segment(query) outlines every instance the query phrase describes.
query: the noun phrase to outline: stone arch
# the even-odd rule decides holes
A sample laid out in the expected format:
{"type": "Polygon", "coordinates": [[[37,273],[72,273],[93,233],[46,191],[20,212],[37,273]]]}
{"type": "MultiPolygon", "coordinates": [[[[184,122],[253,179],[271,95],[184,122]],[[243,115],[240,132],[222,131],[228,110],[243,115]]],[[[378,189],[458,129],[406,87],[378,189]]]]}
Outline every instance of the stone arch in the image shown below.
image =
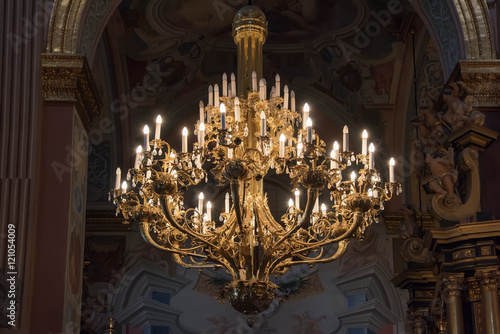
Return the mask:
{"type": "Polygon", "coordinates": [[[445,77],[450,75],[459,60],[478,60],[495,59],[494,33],[492,27],[487,4],[485,0],[451,0],[447,1],[437,0],[415,0],[411,2],[422,19],[436,44],[440,57],[445,77]]]}
{"type": "Polygon", "coordinates": [[[101,0],[97,1],[89,0],[56,0],[53,6],[49,26],[46,53],[53,53],[76,54],[84,55],[87,59],[89,64],[92,64],[93,56],[101,35],[109,19],[122,0],[101,0]]]}

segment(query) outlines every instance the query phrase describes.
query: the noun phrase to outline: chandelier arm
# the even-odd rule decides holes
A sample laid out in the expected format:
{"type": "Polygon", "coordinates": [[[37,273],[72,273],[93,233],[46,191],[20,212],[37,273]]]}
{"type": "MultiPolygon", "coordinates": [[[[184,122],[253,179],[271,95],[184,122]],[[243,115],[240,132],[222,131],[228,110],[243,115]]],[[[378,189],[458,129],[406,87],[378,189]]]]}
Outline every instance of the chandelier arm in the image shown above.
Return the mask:
{"type": "Polygon", "coordinates": [[[184,262],[180,256],[183,254],[174,253],[173,256],[175,262],[185,268],[196,268],[200,269],[207,268],[223,268],[227,269],[224,265],[215,263],[213,264],[204,264],[198,263],[192,264],[184,262]]]}
{"type": "Polygon", "coordinates": [[[159,200],[162,211],[165,216],[170,223],[176,228],[180,231],[207,245],[207,246],[211,247],[215,249],[219,248],[212,243],[202,238],[201,238],[191,231],[186,229],[179,224],[173,216],[165,196],[160,196],[159,200]]]}
{"type": "Polygon", "coordinates": [[[346,239],[339,242],[339,246],[337,250],[331,257],[320,259],[316,258],[312,259],[296,261],[291,261],[283,265],[284,266],[278,265],[276,269],[284,267],[291,267],[295,265],[302,264],[321,263],[325,263],[333,261],[339,259],[345,252],[349,243],[349,239],[346,239]]]}
{"type": "Polygon", "coordinates": [[[240,232],[243,232],[242,211],[240,200],[240,193],[239,195],[240,187],[240,181],[238,180],[231,180],[230,183],[231,195],[233,199],[234,213],[235,211],[236,219],[237,223],[240,229],[240,232]]]}
{"type": "MultiPolygon", "coordinates": [[[[330,240],[324,243],[324,245],[330,244],[336,242],[340,242],[349,237],[359,226],[363,221],[361,212],[355,212],[353,218],[354,222],[351,226],[345,233],[340,236],[330,240]]],[[[267,270],[266,276],[268,277],[270,273],[274,272],[274,269],[279,266],[279,263],[288,256],[285,254],[279,257],[274,260],[267,270]]],[[[298,252],[308,251],[318,247],[318,245],[316,244],[300,249],[298,252]]],[[[274,254],[274,249],[273,252],[267,254],[274,254]]],[[[291,256],[291,254],[288,255],[291,256]]]]}
{"type": "Polygon", "coordinates": [[[307,189],[307,201],[304,216],[298,224],[289,231],[279,240],[270,247],[270,249],[266,250],[261,262],[258,272],[264,272],[267,265],[271,259],[272,254],[274,254],[279,245],[289,238],[289,236],[296,232],[298,230],[304,225],[306,221],[308,221],[313,210],[316,199],[319,195],[319,190],[307,189]]]}
{"type": "Polygon", "coordinates": [[[189,250],[183,251],[185,250],[180,250],[173,248],[162,246],[157,243],[151,236],[149,232],[149,223],[147,222],[141,222],[140,225],[140,231],[143,238],[146,242],[158,249],[171,252],[175,254],[186,255],[198,257],[206,259],[208,257],[205,255],[194,253],[189,252],[189,250]]]}

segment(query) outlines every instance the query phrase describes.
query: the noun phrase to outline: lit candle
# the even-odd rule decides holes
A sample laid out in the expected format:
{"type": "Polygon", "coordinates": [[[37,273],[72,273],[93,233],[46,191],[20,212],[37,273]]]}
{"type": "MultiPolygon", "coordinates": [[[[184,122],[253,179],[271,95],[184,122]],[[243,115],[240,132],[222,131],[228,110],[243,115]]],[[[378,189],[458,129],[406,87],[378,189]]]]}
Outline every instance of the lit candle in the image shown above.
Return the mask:
{"type": "Polygon", "coordinates": [[[214,98],[213,93],[214,95],[213,91],[213,87],[211,84],[208,89],[208,94],[209,92],[208,99],[208,106],[213,106],[213,100],[214,98]]]}
{"type": "Polygon", "coordinates": [[[115,185],[115,189],[119,189],[120,188],[121,178],[121,169],[118,167],[116,170],[116,176],[115,185]]]}
{"type": "Polygon", "coordinates": [[[280,96],[280,75],[278,74],[276,74],[275,79],[275,96],[278,97],[280,96]]]}
{"type": "Polygon", "coordinates": [[[288,202],[288,206],[291,207],[295,206],[294,205],[294,203],[292,199],[290,198],[288,202]]]}
{"type": "Polygon", "coordinates": [[[284,109],[288,109],[289,101],[288,102],[289,96],[289,89],[287,85],[285,85],[284,88],[284,102],[283,107],[284,109]]]}
{"type": "Polygon", "coordinates": [[[135,161],[134,168],[137,169],[139,168],[140,160],[142,152],[142,147],[140,144],[136,149],[136,156],[135,161]]]}
{"type": "Polygon", "coordinates": [[[125,181],[124,180],[121,186],[123,192],[126,192],[127,190],[127,182],[125,181]]]}
{"type": "Polygon", "coordinates": [[[343,129],[343,151],[345,152],[349,151],[349,131],[347,125],[345,125],[343,129]]]}
{"type": "Polygon", "coordinates": [[[303,108],[303,120],[302,118],[303,129],[306,129],[307,125],[307,121],[309,117],[309,105],[306,103],[303,108]]]}
{"type": "Polygon", "coordinates": [[[255,71],[252,71],[252,90],[253,92],[257,92],[257,75],[255,71]]]}
{"type": "Polygon", "coordinates": [[[227,97],[228,96],[227,93],[228,88],[227,85],[228,83],[227,78],[227,74],[225,73],[223,73],[222,78],[222,95],[223,97],[227,97]]]}
{"type": "Polygon", "coordinates": [[[283,132],[280,136],[279,147],[279,157],[282,158],[284,157],[285,147],[285,142],[286,138],[283,132]]]}
{"type": "Polygon", "coordinates": [[[395,162],[394,158],[391,157],[389,161],[389,181],[391,182],[395,182],[394,175],[394,170],[395,162]]]}
{"type": "Polygon", "coordinates": [[[155,139],[160,139],[161,127],[162,122],[162,118],[159,114],[156,119],[155,137],[155,139]]]}
{"type": "Polygon", "coordinates": [[[323,202],[321,205],[321,210],[323,215],[326,215],[327,214],[326,207],[326,206],[323,202]]]}
{"type": "Polygon", "coordinates": [[[200,218],[203,214],[203,203],[204,197],[203,192],[200,192],[198,199],[198,211],[200,218]]]}
{"type": "Polygon", "coordinates": [[[223,103],[220,105],[221,121],[221,129],[224,130],[226,129],[226,112],[225,105],[223,103]]]}
{"type": "Polygon", "coordinates": [[[230,197],[229,193],[226,193],[225,196],[225,213],[229,213],[230,209],[230,197]]]}
{"type": "Polygon", "coordinates": [[[231,88],[232,96],[230,97],[236,97],[236,85],[235,74],[233,73],[231,73],[231,88]]]}
{"type": "Polygon", "coordinates": [[[211,210],[212,206],[210,201],[208,201],[207,204],[207,221],[211,221],[212,220],[211,215],[211,210]]]}
{"type": "MultiPolygon", "coordinates": [[[[337,141],[335,141],[333,145],[333,149],[331,153],[331,158],[337,160],[339,159],[339,145],[337,141]]],[[[331,168],[338,168],[338,164],[337,161],[332,161],[331,164],[331,168]]]]}
{"type": "Polygon", "coordinates": [[[363,130],[362,137],[362,154],[365,155],[367,154],[367,142],[368,134],[366,130],[363,130]]]}
{"type": "Polygon", "coordinates": [[[233,150],[232,148],[228,148],[228,159],[232,159],[233,157],[233,150]]]}
{"type": "Polygon", "coordinates": [[[291,106],[291,111],[294,112],[296,111],[295,96],[295,94],[293,90],[292,90],[290,94],[291,104],[290,102],[291,106]]]}
{"type": "Polygon", "coordinates": [[[149,140],[149,128],[146,124],[143,129],[144,139],[144,146],[146,150],[146,151],[150,151],[149,140]]]}
{"type": "Polygon", "coordinates": [[[332,160],[330,162],[330,169],[338,168],[337,167],[337,163],[332,159],[335,159],[335,150],[332,149],[331,153],[330,155],[332,160]]]}
{"type": "Polygon", "coordinates": [[[310,143],[312,142],[312,121],[310,117],[308,117],[307,120],[306,124],[307,132],[307,142],[310,143]]]}
{"type": "Polygon", "coordinates": [[[203,123],[205,120],[205,116],[204,105],[203,101],[200,100],[199,105],[199,119],[200,123],[203,123]]]}
{"type": "Polygon", "coordinates": [[[261,111],[260,117],[261,119],[261,135],[262,137],[266,136],[266,120],[264,111],[261,111]]]}
{"type": "Polygon", "coordinates": [[[182,152],[185,153],[187,152],[188,142],[188,137],[187,139],[188,133],[188,131],[186,127],[184,127],[182,131],[182,152]]]}
{"type": "Polygon", "coordinates": [[[350,179],[351,177],[351,182],[355,182],[356,178],[356,173],[353,171],[351,174],[350,179]]]}
{"type": "Polygon", "coordinates": [[[199,127],[199,144],[200,148],[203,148],[204,144],[205,128],[205,124],[202,122],[199,127]]]}
{"type": "Polygon", "coordinates": [[[374,167],[374,156],[375,148],[373,143],[372,142],[369,146],[369,169],[373,169],[374,167]]]}
{"type": "Polygon", "coordinates": [[[234,107],[235,113],[235,121],[239,122],[240,120],[240,106],[238,97],[235,97],[234,104],[235,102],[235,109],[234,107]]]}
{"type": "Polygon", "coordinates": [[[218,84],[215,84],[214,87],[214,105],[215,107],[219,107],[220,103],[219,96],[219,88],[218,84]]]}
{"type": "Polygon", "coordinates": [[[300,192],[297,188],[294,193],[295,197],[295,207],[298,209],[300,209],[300,192]]]}

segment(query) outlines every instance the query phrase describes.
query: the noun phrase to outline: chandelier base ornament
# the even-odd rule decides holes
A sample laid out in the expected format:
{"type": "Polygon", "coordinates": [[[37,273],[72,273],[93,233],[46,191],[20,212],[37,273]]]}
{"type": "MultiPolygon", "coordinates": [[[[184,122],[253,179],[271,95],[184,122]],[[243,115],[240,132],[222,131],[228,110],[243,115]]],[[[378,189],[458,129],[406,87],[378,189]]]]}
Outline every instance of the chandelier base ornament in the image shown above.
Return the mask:
{"type": "Polygon", "coordinates": [[[218,85],[210,86],[207,107],[200,101],[200,120],[195,126],[196,142],[188,150],[188,131],[185,127],[182,132],[182,149],[178,152],[160,138],[161,127],[157,125],[154,139],[149,141],[149,128],[144,126],[144,148],[138,147],[135,167],[130,169],[121,187],[121,170],[117,170],[116,188],[109,193],[126,222],[138,224],[143,238],[154,247],[171,253],[176,262],[186,268],[222,268],[228,272],[232,280],[220,292],[218,298],[223,301],[227,299],[233,308],[246,315],[254,315],[266,310],[275,299],[282,299],[284,294],[272,280],[297,265],[323,263],[336,260],[345,253],[350,238],[361,239],[366,227],[376,220],[386,201],[390,200],[395,192],[400,193],[400,184],[394,180],[394,159],[389,163],[389,182],[382,182],[380,174],[374,167],[374,145],[368,147],[366,130],[362,137],[362,153],[357,155],[349,150],[348,128],[344,127],[342,152],[335,141],[330,156],[326,152],[326,145],[314,131],[307,103],[302,114],[296,111],[295,94],[285,86],[282,97],[279,74],[268,98],[265,80],[261,79],[257,91],[257,73],[251,69],[261,63],[263,43],[267,34],[267,22],[262,12],[256,7],[248,6],[239,11],[232,26],[238,50],[239,68],[238,91],[235,76],[231,74],[231,84],[223,74],[221,97],[218,85]],[[289,176],[295,191],[295,201],[290,199],[288,208],[277,222],[271,213],[263,187],[264,178],[270,170],[289,176]],[[184,197],[187,190],[206,181],[209,174],[213,175],[219,186],[230,188],[230,196],[226,195],[224,211],[219,217],[212,217],[212,207],[200,192],[197,208],[185,208],[184,197]],[[319,196],[324,190],[330,193],[331,204],[329,212],[324,202],[319,207],[319,196]],[[303,188],[308,196],[305,206],[301,205],[298,190],[303,188]],[[259,28],[254,30],[251,22],[257,22],[259,28]],[[247,52],[248,57],[243,57],[240,52],[247,52]]]}

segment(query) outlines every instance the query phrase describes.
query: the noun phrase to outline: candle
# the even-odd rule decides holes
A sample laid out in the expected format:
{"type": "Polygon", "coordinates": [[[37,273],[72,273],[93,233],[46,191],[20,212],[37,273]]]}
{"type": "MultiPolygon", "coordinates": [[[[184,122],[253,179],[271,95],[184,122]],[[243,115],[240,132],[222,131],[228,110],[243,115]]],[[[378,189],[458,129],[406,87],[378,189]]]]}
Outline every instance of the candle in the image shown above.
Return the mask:
{"type": "Polygon", "coordinates": [[[298,209],[300,209],[300,192],[297,188],[294,193],[295,197],[295,207],[298,209]]]}
{"type": "Polygon", "coordinates": [[[252,71],[252,90],[253,92],[257,92],[257,75],[255,71],[252,71]]]}
{"type": "Polygon", "coordinates": [[[148,181],[151,177],[151,170],[147,170],[146,174],[146,178],[148,181]]]}
{"type": "Polygon", "coordinates": [[[261,119],[261,135],[262,137],[266,136],[266,120],[264,111],[261,111],[260,117],[261,119]]]}
{"type": "Polygon", "coordinates": [[[308,117],[307,120],[306,124],[307,132],[307,143],[311,143],[312,141],[312,121],[310,117],[308,117]]]}
{"type": "Polygon", "coordinates": [[[161,127],[162,122],[162,118],[159,114],[156,119],[155,137],[155,139],[160,139],[161,127]]]}
{"type": "Polygon", "coordinates": [[[215,84],[214,87],[214,105],[215,107],[219,107],[220,103],[219,96],[219,88],[218,84],[215,84]]]}
{"type": "Polygon", "coordinates": [[[142,152],[142,147],[140,144],[136,149],[136,156],[135,161],[134,168],[137,169],[139,168],[140,160],[142,152]]]}
{"type": "Polygon", "coordinates": [[[127,182],[125,181],[124,180],[121,187],[123,192],[126,192],[127,190],[127,182]]]}
{"type": "Polygon", "coordinates": [[[262,78],[263,84],[264,86],[263,95],[265,101],[267,98],[267,83],[265,78],[262,78]]]}
{"type": "Polygon", "coordinates": [[[187,152],[188,140],[187,135],[188,137],[188,131],[186,127],[184,127],[182,131],[182,152],[185,153],[187,152]]]}
{"type": "Polygon", "coordinates": [[[226,114],[225,105],[223,103],[220,105],[221,121],[221,129],[224,130],[226,129],[226,114]]]}
{"type": "Polygon", "coordinates": [[[276,90],[274,86],[271,87],[270,98],[272,98],[276,96],[276,90]]]}
{"type": "Polygon", "coordinates": [[[150,151],[149,140],[149,128],[146,124],[143,129],[144,139],[144,146],[146,150],[146,151],[150,151]]]}
{"type": "Polygon", "coordinates": [[[198,199],[198,210],[199,216],[200,218],[203,214],[203,203],[204,197],[203,192],[200,192],[198,199]]]}
{"type": "Polygon", "coordinates": [[[261,79],[259,81],[259,93],[260,99],[262,102],[265,98],[264,94],[265,90],[265,86],[264,81],[265,80],[261,79]]]}
{"type": "Polygon", "coordinates": [[[394,170],[395,162],[394,158],[391,157],[389,161],[389,181],[391,182],[395,182],[394,177],[394,170]]]}
{"type": "Polygon", "coordinates": [[[231,88],[232,96],[230,97],[236,97],[236,85],[235,74],[233,73],[231,73],[231,88]]]}
{"type": "Polygon", "coordinates": [[[337,168],[337,164],[333,159],[337,158],[335,156],[335,151],[336,150],[332,149],[330,156],[332,160],[330,162],[330,169],[332,169],[337,168]]]}
{"type": "Polygon", "coordinates": [[[207,204],[207,221],[211,221],[212,220],[211,215],[211,210],[212,206],[210,201],[208,201],[207,204]]]}
{"type": "Polygon", "coordinates": [[[374,167],[374,156],[375,148],[372,142],[369,146],[369,169],[373,169],[374,167]]]}
{"type": "Polygon", "coordinates": [[[227,75],[226,73],[223,73],[222,78],[222,95],[223,97],[227,97],[228,92],[227,91],[228,89],[227,84],[228,86],[227,75]]]}
{"type": "Polygon", "coordinates": [[[343,151],[345,152],[349,151],[349,131],[347,125],[345,125],[343,129],[343,151]]]}
{"type": "Polygon", "coordinates": [[[200,100],[199,105],[199,119],[200,123],[203,123],[205,120],[205,116],[204,105],[203,101],[200,100]]]}
{"type": "Polygon", "coordinates": [[[228,95],[229,97],[233,97],[231,89],[231,85],[229,82],[228,87],[228,95]]]}
{"type": "Polygon", "coordinates": [[[121,178],[121,169],[118,167],[116,170],[116,176],[115,185],[115,189],[119,189],[120,188],[121,178]]]}
{"type": "Polygon", "coordinates": [[[233,150],[232,148],[228,148],[228,159],[232,159],[233,157],[233,150]]]}
{"type": "Polygon", "coordinates": [[[279,147],[279,157],[282,158],[284,157],[285,147],[285,142],[286,138],[283,132],[280,136],[279,147]]]}
{"type": "Polygon", "coordinates": [[[225,196],[225,213],[229,213],[230,209],[230,197],[229,193],[226,193],[225,196]]]}
{"type": "Polygon", "coordinates": [[[291,104],[290,102],[291,106],[291,111],[294,112],[296,111],[295,96],[295,94],[293,90],[292,90],[290,94],[291,104]]]}
{"type": "Polygon", "coordinates": [[[204,123],[200,123],[199,130],[199,144],[200,148],[203,148],[204,145],[205,127],[204,123]]]}
{"type": "Polygon", "coordinates": [[[351,177],[351,182],[355,182],[356,178],[356,173],[353,171],[351,174],[350,179],[351,177]]]}
{"type": "Polygon", "coordinates": [[[276,74],[275,79],[275,96],[278,97],[280,96],[280,75],[278,74],[276,74]]]}
{"type": "Polygon", "coordinates": [[[321,205],[321,210],[323,215],[326,215],[327,214],[326,207],[326,206],[323,202],[321,205]]]}
{"type": "Polygon", "coordinates": [[[307,125],[307,120],[309,117],[309,107],[307,103],[306,103],[303,108],[303,120],[302,118],[303,129],[306,129],[307,125]]]}
{"type": "Polygon", "coordinates": [[[213,91],[213,87],[211,84],[208,89],[209,94],[208,97],[208,106],[213,106],[213,98],[214,100],[213,91]]]}
{"type": "Polygon", "coordinates": [[[288,202],[288,206],[291,207],[295,206],[294,205],[294,203],[292,199],[290,198],[288,202]]]}
{"type": "Polygon", "coordinates": [[[284,109],[288,109],[289,101],[288,102],[289,96],[289,89],[287,85],[285,85],[284,88],[284,102],[283,107],[284,109]]]}
{"type": "Polygon", "coordinates": [[[362,154],[365,155],[367,154],[367,142],[368,134],[366,130],[363,130],[362,137],[362,154]]]}
{"type": "Polygon", "coordinates": [[[240,121],[240,106],[238,97],[235,97],[234,104],[235,102],[235,109],[234,107],[235,113],[235,121],[238,122],[240,121]]]}
{"type": "Polygon", "coordinates": [[[299,158],[303,157],[302,156],[303,145],[301,141],[297,144],[297,157],[299,158]]]}
{"type": "Polygon", "coordinates": [[[315,213],[319,212],[319,199],[317,196],[314,207],[313,208],[313,212],[315,213]]]}

